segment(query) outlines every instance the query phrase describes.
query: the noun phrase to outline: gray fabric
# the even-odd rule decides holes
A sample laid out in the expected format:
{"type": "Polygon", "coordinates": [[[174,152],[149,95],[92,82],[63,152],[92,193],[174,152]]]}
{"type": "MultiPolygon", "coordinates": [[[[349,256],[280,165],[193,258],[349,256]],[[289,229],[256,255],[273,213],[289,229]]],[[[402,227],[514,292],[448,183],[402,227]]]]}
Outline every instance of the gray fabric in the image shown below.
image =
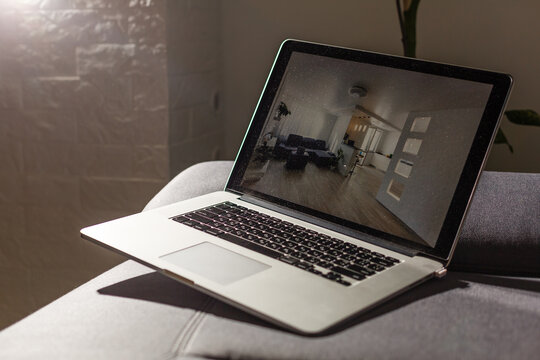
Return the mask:
{"type": "Polygon", "coordinates": [[[451,269],[504,274],[540,275],[540,174],[489,172],[483,172],[467,216],[460,239],[451,263],[451,269]]]}
{"type": "MultiPolygon", "coordinates": [[[[215,358],[298,359],[401,359],[405,358],[424,359],[442,358],[479,359],[504,359],[537,358],[540,348],[540,279],[512,278],[452,272],[444,279],[430,281],[404,294],[320,337],[304,337],[281,330],[261,320],[167,278],[129,260],[85,284],[0,333],[0,359],[198,359],[215,358]]],[[[520,238],[531,239],[532,247],[538,239],[537,216],[528,217],[522,213],[534,208],[534,204],[520,194],[528,187],[538,196],[538,178],[520,175],[485,173],[466,223],[459,251],[464,251],[470,261],[481,262],[486,251],[484,239],[489,239],[489,248],[499,243],[503,252],[506,226],[514,248],[520,238]],[[472,254],[463,246],[476,242],[485,246],[472,247],[478,253],[472,254]],[[501,216],[493,202],[514,213],[501,216]],[[524,220],[515,227],[505,222],[524,220]]],[[[223,188],[232,162],[198,164],[180,174],[149,203],[147,209],[223,188]]],[[[521,257],[517,250],[513,260],[521,257]]]]}
{"type": "Polygon", "coordinates": [[[228,177],[233,165],[233,161],[213,161],[211,162],[205,162],[194,165],[181,172],[153,197],[145,207],[143,211],[170,204],[216,191],[224,190],[228,177]]]}
{"type": "MultiPolygon", "coordinates": [[[[446,359],[450,358],[469,359],[521,359],[538,356],[540,349],[540,280],[503,279],[487,276],[452,273],[448,278],[429,282],[352,321],[345,329],[323,337],[303,337],[261,325],[256,327],[227,319],[215,314],[207,315],[189,349],[189,353],[211,357],[274,359],[446,359]]],[[[216,303],[215,308],[230,315],[239,312],[228,308],[224,304],[216,303]]]]}
{"type": "Polygon", "coordinates": [[[209,302],[209,297],[185,286],[175,287],[176,283],[144,266],[131,261],[127,261],[76,289],[17,323],[0,332],[0,359],[164,359],[181,358],[186,355],[184,349],[193,329],[195,315],[209,302]],[[144,299],[152,299],[152,301],[133,300],[129,298],[144,299]],[[130,283],[121,283],[125,279],[130,279],[130,283]]]}
{"type": "Polygon", "coordinates": [[[326,359],[401,359],[405,358],[424,359],[442,358],[491,359],[535,358],[540,348],[540,279],[505,278],[452,272],[447,278],[428,282],[351,321],[328,335],[319,337],[305,337],[286,332],[219,301],[215,300],[133,262],[128,261],[75,290],[0,333],[0,359],[182,359],[187,358],[326,359]]]}

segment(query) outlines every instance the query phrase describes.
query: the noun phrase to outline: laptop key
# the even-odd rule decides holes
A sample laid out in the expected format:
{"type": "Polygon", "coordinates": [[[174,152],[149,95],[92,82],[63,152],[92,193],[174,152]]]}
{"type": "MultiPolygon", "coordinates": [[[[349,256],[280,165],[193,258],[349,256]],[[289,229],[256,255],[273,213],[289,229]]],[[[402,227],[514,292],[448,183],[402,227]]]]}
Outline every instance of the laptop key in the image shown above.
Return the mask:
{"type": "Polygon", "coordinates": [[[244,237],[243,235],[243,238],[249,241],[254,241],[258,239],[258,237],[254,235],[250,234],[247,233],[247,235],[246,233],[244,237]]]}
{"type": "Polygon", "coordinates": [[[383,266],[373,263],[369,263],[371,264],[366,265],[366,267],[374,271],[379,272],[384,270],[385,268],[383,266]]]}
{"type": "Polygon", "coordinates": [[[194,226],[199,224],[199,223],[190,219],[190,220],[182,222],[182,224],[187,226],[194,227],[194,226]]]}
{"type": "Polygon", "coordinates": [[[350,286],[351,284],[351,283],[345,280],[341,279],[338,279],[335,281],[341,284],[346,286],[350,286]]]}
{"type": "Polygon", "coordinates": [[[339,274],[331,271],[327,273],[322,276],[326,278],[328,279],[333,280],[341,279],[341,274],[339,274]]]}
{"type": "Polygon", "coordinates": [[[217,229],[213,228],[207,228],[207,229],[203,231],[205,232],[212,235],[216,236],[223,233],[223,232],[217,229]]]}
{"type": "Polygon", "coordinates": [[[267,246],[272,249],[277,250],[278,250],[282,249],[282,245],[275,243],[269,243],[267,246]]]}
{"type": "Polygon", "coordinates": [[[348,269],[363,275],[370,276],[374,275],[376,272],[368,268],[362,266],[354,265],[354,264],[347,267],[348,269]]]}
{"type": "Polygon", "coordinates": [[[383,259],[377,257],[373,257],[370,261],[377,264],[385,267],[389,267],[393,265],[395,265],[394,264],[383,259]]]}
{"type": "Polygon", "coordinates": [[[308,262],[312,262],[312,257],[308,255],[304,252],[300,252],[300,250],[295,256],[300,259],[308,262]]]}
{"type": "Polygon", "coordinates": [[[356,280],[362,280],[366,278],[366,276],[352,271],[344,268],[342,267],[336,266],[331,269],[332,271],[346,276],[352,278],[356,280]]]}
{"type": "Polygon", "coordinates": [[[177,222],[182,223],[183,223],[190,220],[190,219],[184,216],[177,216],[173,218],[171,219],[177,222]]]}
{"type": "Polygon", "coordinates": [[[340,258],[338,259],[333,262],[335,265],[342,266],[347,266],[351,263],[348,261],[340,258]]]}
{"type": "Polygon", "coordinates": [[[301,269],[306,270],[313,268],[313,265],[305,262],[298,262],[294,265],[297,267],[301,269]]]}
{"type": "Polygon", "coordinates": [[[264,246],[268,246],[269,242],[268,240],[261,238],[256,237],[255,239],[251,240],[248,239],[248,240],[259,244],[264,246]]]}
{"type": "Polygon", "coordinates": [[[193,213],[199,215],[212,219],[213,218],[218,217],[218,215],[213,213],[209,211],[204,210],[200,210],[193,213]]]}
{"type": "Polygon", "coordinates": [[[294,256],[299,252],[295,250],[287,247],[283,247],[280,251],[286,254],[289,254],[294,256]]]}
{"type": "Polygon", "coordinates": [[[243,239],[232,234],[227,233],[224,233],[217,235],[218,237],[231,242],[235,244],[249,249],[262,254],[270,257],[276,259],[280,258],[282,255],[278,252],[265,247],[260,245],[243,239]]]}
{"type": "Polygon", "coordinates": [[[289,257],[288,257],[283,256],[278,259],[279,260],[291,265],[295,265],[298,261],[297,259],[289,257]]]}
{"type": "Polygon", "coordinates": [[[211,228],[205,225],[201,224],[196,224],[192,227],[194,228],[201,231],[205,231],[209,229],[211,229],[211,228]]]}
{"type": "Polygon", "coordinates": [[[195,213],[187,213],[189,214],[185,214],[185,216],[201,223],[208,223],[214,221],[210,219],[202,216],[195,213]]]}

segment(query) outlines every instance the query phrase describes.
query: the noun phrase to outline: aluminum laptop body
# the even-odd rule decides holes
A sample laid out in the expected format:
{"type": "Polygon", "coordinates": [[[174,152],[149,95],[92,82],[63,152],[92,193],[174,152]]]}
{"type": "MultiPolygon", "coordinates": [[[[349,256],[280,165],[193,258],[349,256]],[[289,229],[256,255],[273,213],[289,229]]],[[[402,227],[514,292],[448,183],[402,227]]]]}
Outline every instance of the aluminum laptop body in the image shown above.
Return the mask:
{"type": "Polygon", "coordinates": [[[430,278],[443,276],[452,255],[466,211],[496,132],[512,82],[510,75],[292,40],[287,40],[281,46],[224,190],[86,228],[81,231],[82,237],[140,262],[174,279],[280,326],[304,334],[320,333],[430,278]]]}

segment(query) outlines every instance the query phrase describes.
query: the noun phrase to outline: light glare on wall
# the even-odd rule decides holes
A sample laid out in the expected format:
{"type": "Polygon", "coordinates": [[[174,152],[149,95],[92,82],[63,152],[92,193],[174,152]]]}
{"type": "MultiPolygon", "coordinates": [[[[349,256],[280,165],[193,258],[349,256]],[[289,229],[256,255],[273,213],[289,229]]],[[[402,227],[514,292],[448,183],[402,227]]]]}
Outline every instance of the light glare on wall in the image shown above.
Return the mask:
{"type": "Polygon", "coordinates": [[[421,146],[423,140],[414,138],[408,138],[405,142],[403,149],[403,153],[404,152],[414,155],[417,155],[421,146]]]}
{"type": "Polygon", "coordinates": [[[413,132],[417,132],[424,133],[426,132],[430,122],[431,118],[432,117],[417,117],[419,118],[415,118],[411,127],[411,131],[413,132]]]}
{"type": "Polygon", "coordinates": [[[400,159],[396,165],[394,172],[408,179],[410,175],[412,170],[413,164],[412,162],[402,159],[400,159]]]}
{"type": "Polygon", "coordinates": [[[395,200],[400,201],[404,188],[404,184],[399,182],[394,179],[392,179],[389,184],[387,190],[387,194],[388,194],[394,198],[395,200]]]}

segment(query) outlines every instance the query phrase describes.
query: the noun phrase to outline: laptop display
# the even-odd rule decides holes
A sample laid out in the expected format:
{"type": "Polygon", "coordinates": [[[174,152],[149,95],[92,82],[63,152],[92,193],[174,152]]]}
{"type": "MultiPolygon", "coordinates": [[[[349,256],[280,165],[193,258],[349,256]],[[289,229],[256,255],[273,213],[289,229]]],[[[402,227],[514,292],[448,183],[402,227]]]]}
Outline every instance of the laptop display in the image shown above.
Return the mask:
{"type": "Polygon", "coordinates": [[[279,83],[274,84],[275,94],[257,128],[258,133],[252,132],[252,153],[245,155],[245,163],[237,187],[244,193],[300,208],[318,216],[388,239],[432,249],[436,247],[472,147],[490,98],[494,96],[492,81],[472,77],[449,66],[442,72],[431,72],[418,64],[387,64],[382,65],[368,56],[364,62],[292,50],[283,68],[279,83]]]}

